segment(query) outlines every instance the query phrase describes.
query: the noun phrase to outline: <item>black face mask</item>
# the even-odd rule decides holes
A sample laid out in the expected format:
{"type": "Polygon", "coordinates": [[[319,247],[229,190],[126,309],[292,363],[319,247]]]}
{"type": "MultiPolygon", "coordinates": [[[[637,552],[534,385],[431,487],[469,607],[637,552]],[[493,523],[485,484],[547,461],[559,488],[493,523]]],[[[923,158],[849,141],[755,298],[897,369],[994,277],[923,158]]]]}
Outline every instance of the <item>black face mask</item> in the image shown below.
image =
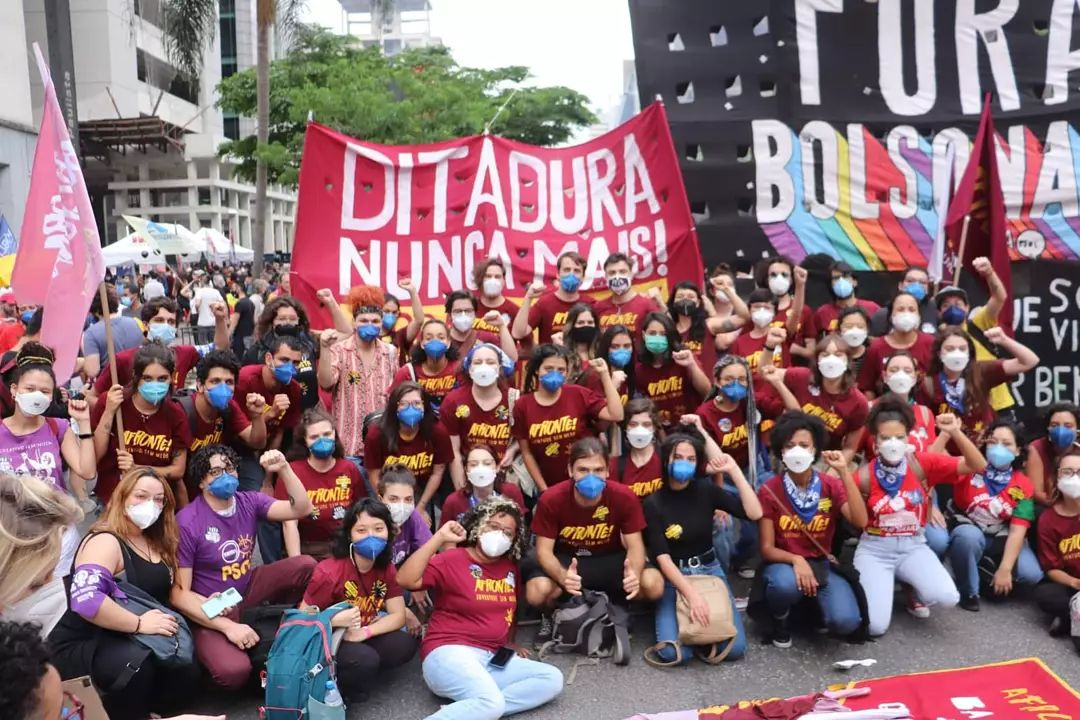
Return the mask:
{"type": "Polygon", "coordinates": [[[697,304],[692,301],[682,300],[674,303],[674,308],[677,313],[684,316],[691,316],[697,310],[697,304]]]}
{"type": "Polygon", "coordinates": [[[576,343],[591,343],[597,335],[597,328],[594,326],[579,326],[571,329],[569,334],[572,341],[576,343]]]}
{"type": "Polygon", "coordinates": [[[297,324],[284,324],[280,325],[274,326],[273,331],[277,336],[287,336],[294,337],[300,334],[300,326],[297,324]]]}

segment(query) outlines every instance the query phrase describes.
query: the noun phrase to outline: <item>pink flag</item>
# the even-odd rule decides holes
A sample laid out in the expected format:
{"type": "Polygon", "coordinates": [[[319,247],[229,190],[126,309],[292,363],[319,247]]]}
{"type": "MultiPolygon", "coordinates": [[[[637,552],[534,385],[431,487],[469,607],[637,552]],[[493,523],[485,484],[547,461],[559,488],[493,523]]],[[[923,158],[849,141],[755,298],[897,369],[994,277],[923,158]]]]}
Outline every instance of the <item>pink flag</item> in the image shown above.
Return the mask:
{"type": "Polygon", "coordinates": [[[20,243],[13,270],[12,286],[19,303],[43,305],[42,342],[56,352],[55,371],[58,382],[64,383],[74,372],[84,321],[92,299],[104,277],[105,269],[97,227],[78,157],[70,139],[49,71],[36,42],[34,49],[45,92],[43,116],[33,164],[30,188],[25,210],[20,243]]]}

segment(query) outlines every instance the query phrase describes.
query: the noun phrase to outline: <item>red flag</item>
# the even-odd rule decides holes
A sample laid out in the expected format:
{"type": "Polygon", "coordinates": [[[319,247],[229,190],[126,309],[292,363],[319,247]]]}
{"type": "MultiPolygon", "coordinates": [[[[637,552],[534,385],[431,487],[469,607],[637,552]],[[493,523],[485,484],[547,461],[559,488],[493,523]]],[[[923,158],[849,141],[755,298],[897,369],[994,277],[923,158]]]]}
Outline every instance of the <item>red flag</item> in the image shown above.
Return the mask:
{"type": "Polygon", "coordinates": [[[44,88],[43,116],[36,148],[20,243],[13,270],[12,287],[20,303],[43,305],[42,342],[56,352],[54,368],[59,383],[67,382],[75,367],[84,321],[94,294],[104,277],[105,269],[97,227],[78,157],[71,142],[50,74],[36,42],[34,49],[44,88]]]}
{"type": "Polygon", "coordinates": [[[969,161],[949,206],[945,227],[947,241],[944,260],[945,280],[951,280],[957,266],[972,272],[972,260],[986,256],[1008,292],[1009,297],[1000,314],[999,323],[1007,332],[1012,332],[1011,272],[1007,236],[1006,215],[995,146],[996,138],[990,108],[990,96],[987,94],[969,161]],[[971,215],[966,238],[961,249],[964,221],[967,215],[971,215]]]}

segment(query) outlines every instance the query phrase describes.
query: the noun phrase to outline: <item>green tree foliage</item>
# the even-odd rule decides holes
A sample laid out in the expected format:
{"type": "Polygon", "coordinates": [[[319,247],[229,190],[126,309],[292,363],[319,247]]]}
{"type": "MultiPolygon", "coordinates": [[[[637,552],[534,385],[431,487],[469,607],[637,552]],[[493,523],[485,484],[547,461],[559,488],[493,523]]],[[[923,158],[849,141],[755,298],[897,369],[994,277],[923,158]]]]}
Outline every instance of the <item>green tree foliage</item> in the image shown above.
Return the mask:
{"type": "MultiPolygon", "coordinates": [[[[261,154],[268,164],[270,181],[294,187],[297,182],[305,126],[309,110],[320,123],[358,139],[387,144],[427,143],[480,133],[517,86],[518,91],[491,128],[493,134],[546,147],[568,141],[576,129],[596,122],[584,96],[565,87],[523,87],[529,76],[527,68],[514,66],[487,70],[460,67],[444,47],[409,50],[386,58],[375,48],[359,49],[351,38],[337,36],[320,29],[303,28],[288,57],[271,63],[269,145],[261,154]]],[[[253,69],[228,77],[219,84],[220,108],[246,117],[256,114],[256,77],[253,69]]],[[[239,159],[241,176],[249,179],[255,177],[256,137],[251,136],[223,144],[219,153],[239,159]]]]}

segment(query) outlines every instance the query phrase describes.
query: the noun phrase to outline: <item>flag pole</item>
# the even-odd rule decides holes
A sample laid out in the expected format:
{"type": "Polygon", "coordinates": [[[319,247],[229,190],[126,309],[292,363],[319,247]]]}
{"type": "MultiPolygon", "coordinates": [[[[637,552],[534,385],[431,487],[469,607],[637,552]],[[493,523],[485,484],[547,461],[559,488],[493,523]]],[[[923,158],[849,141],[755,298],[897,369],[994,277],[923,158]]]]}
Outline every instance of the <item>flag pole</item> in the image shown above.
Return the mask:
{"type": "MultiPolygon", "coordinates": [[[[111,323],[112,315],[105,282],[103,280],[99,285],[99,296],[103,313],[103,320],[105,328],[105,334],[111,381],[110,388],[118,383],[118,375],[111,323]]],[[[123,425],[120,407],[114,416],[118,437],[118,447],[120,451],[126,452],[123,425]]]]}
{"type": "Polygon", "coordinates": [[[953,285],[958,287],[959,278],[962,267],[965,252],[968,233],[971,216],[969,214],[965,216],[962,228],[958,251],[958,254],[955,260],[955,264],[953,276],[953,285]]]}

